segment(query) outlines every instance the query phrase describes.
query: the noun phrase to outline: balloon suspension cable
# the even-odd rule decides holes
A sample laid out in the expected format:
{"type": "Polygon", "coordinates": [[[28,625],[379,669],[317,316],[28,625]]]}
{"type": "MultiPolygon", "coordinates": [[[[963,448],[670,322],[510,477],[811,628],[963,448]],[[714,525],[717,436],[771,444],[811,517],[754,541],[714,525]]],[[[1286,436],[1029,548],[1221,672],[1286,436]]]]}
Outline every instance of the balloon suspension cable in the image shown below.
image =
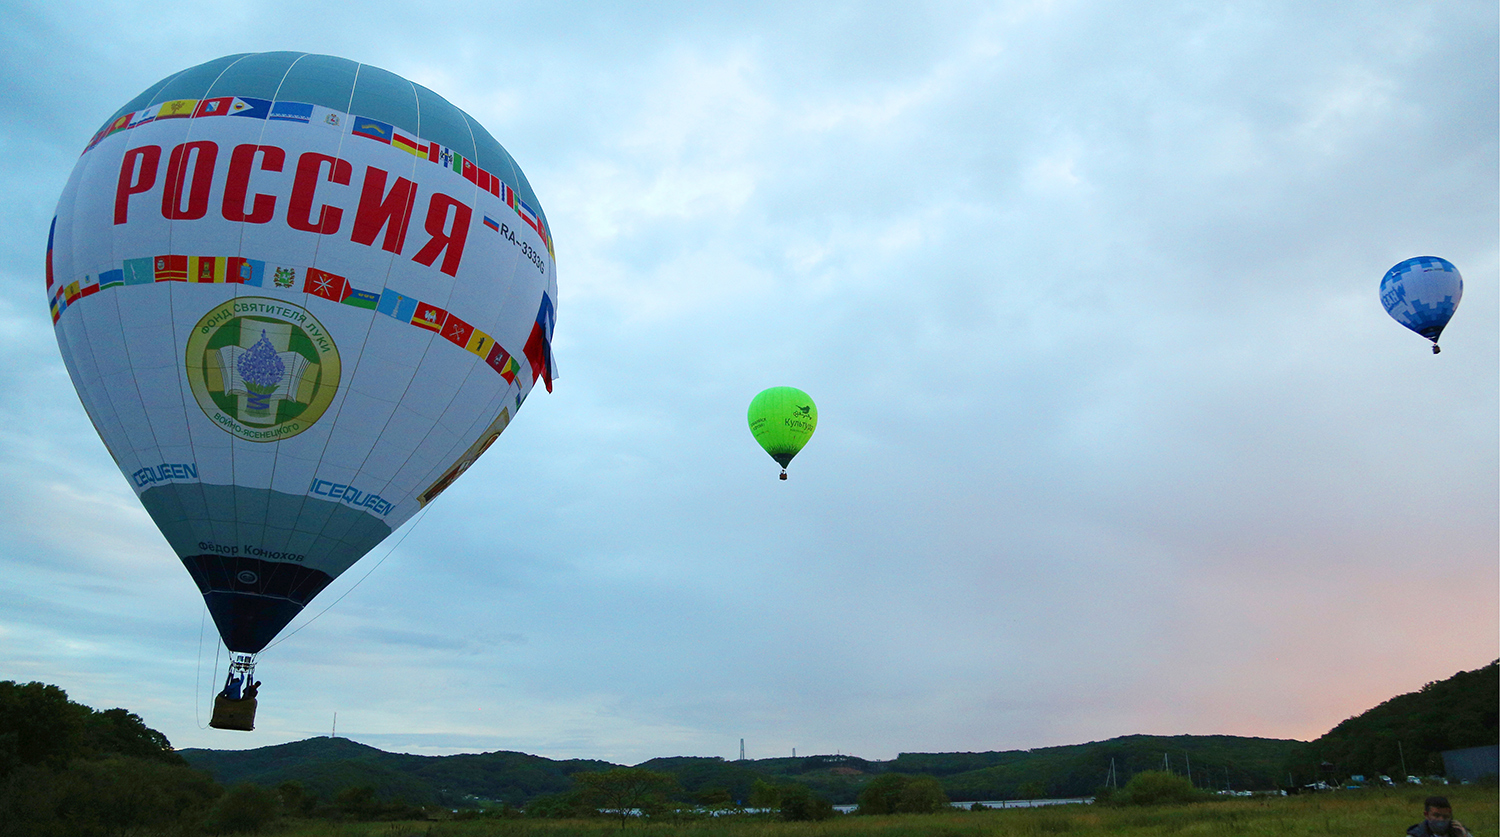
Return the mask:
{"type": "Polygon", "coordinates": [[[224,688],[220,694],[231,700],[255,699],[260,683],[253,679],[256,662],[256,655],[251,653],[231,652],[229,669],[224,688]]]}
{"type": "MultiPolygon", "coordinates": [[[[207,613],[206,607],[200,616],[200,631],[195,678],[194,696],[195,710],[195,721],[200,730],[207,728],[201,719],[201,702],[203,645],[204,641],[207,613]]],[[[212,671],[216,676],[217,670],[218,654],[220,646],[216,641],[215,646],[215,659],[212,671]]]]}
{"type": "Polygon", "coordinates": [[[358,587],[385,562],[425,517],[430,505],[422,508],[400,537],[372,567],[357,581],[323,609],[293,630],[279,637],[263,650],[268,650],[275,647],[311,624],[338,604],[358,587]]]}
{"type": "Polygon", "coordinates": [[[778,478],[783,481],[787,480],[788,478],[786,470],[783,468],[778,478]]]}

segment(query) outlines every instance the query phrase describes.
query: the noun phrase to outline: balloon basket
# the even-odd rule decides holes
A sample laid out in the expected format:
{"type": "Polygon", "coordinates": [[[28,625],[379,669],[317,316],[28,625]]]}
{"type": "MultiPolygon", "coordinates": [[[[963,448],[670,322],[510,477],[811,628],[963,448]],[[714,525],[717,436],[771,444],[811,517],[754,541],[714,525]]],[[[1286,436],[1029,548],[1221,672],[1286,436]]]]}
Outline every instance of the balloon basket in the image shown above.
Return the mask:
{"type": "Polygon", "coordinates": [[[787,473],[784,469],[779,475],[779,479],[784,481],[788,479],[787,473]]]}
{"type": "Polygon", "coordinates": [[[213,714],[209,726],[217,729],[243,731],[253,731],[257,704],[257,698],[249,698],[234,700],[220,694],[215,697],[213,714]]]}
{"type": "Polygon", "coordinates": [[[1434,344],[1432,348],[1432,354],[1439,354],[1441,350],[1437,344],[1434,344]]]}

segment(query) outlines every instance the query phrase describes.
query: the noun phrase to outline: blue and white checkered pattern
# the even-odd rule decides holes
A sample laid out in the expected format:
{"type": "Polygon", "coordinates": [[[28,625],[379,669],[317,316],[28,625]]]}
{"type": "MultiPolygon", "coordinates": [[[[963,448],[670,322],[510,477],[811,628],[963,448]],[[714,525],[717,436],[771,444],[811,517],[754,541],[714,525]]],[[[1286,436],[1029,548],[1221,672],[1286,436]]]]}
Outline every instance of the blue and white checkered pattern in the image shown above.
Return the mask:
{"type": "Polygon", "coordinates": [[[1381,300],[1388,313],[1402,325],[1435,342],[1453,315],[1462,295],[1462,277],[1453,264],[1439,257],[1424,256],[1408,259],[1392,267],[1383,277],[1380,288],[1381,300]]]}

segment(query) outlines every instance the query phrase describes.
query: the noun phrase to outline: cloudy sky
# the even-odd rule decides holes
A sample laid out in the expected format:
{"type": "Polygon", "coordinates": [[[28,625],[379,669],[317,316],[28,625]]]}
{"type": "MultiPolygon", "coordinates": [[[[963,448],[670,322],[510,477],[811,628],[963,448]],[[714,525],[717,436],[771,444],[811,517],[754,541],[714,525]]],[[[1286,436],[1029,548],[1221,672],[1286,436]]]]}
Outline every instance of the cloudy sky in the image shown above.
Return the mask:
{"type": "Polygon", "coordinates": [[[502,750],[633,763],[673,755],[768,756],[1030,748],[1136,734],[1227,734],[1309,739],[1390,697],[1500,658],[1500,345],[1499,11],[1493,1],[1149,3],[1073,0],[935,4],[457,3],[202,2],[116,3],[3,0],[0,215],[0,679],[53,682],[95,708],[127,706],[181,747],[259,747],[337,731],[383,749],[432,754],[502,750]],[[196,589],[95,435],[60,361],[42,282],[47,223],[81,148],[114,110],[161,77],[224,54],[284,49],[328,53],[383,67],[432,88],[480,120],[523,166],[553,225],[559,273],[556,392],[531,397],[499,444],[444,496],[328,588],[261,659],[259,729],[247,735],[204,728],[225,660],[196,589]],[[1415,255],[1443,255],[1462,270],[1467,288],[1440,355],[1384,314],[1376,289],[1388,266],[1415,255]],[[749,398],[768,385],[797,385],[817,399],[821,424],[784,483],[745,428],[749,398]]]}

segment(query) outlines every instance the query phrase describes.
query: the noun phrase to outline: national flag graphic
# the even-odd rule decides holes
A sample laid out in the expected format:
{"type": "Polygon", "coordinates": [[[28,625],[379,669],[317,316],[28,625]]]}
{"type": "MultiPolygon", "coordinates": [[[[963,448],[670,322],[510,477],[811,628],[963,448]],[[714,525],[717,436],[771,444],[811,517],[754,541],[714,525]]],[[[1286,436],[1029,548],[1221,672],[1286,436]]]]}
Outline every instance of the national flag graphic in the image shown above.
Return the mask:
{"type": "Polygon", "coordinates": [[[416,311],[418,303],[416,299],[386,289],[381,293],[376,312],[386,315],[403,322],[410,322],[416,311]]]}
{"type": "Polygon", "coordinates": [[[269,115],[272,102],[265,99],[245,97],[234,97],[229,109],[228,115],[262,119],[266,119],[269,115]]]}
{"type": "Polygon", "coordinates": [[[426,303],[419,302],[411,320],[411,324],[441,332],[448,315],[446,311],[426,303]]]}
{"type": "Polygon", "coordinates": [[[514,383],[516,373],[519,371],[519,366],[516,362],[498,343],[494,343],[486,358],[486,363],[502,375],[508,383],[514,383]]]}
{"type": "Polygon", "coordinates": [[[495,345],[494,337],[477,329],[473,329],[469,339],[463,348],[485,360],[495,345]]]}
{"type": "Polygon", "coordinates": [[[222,257],[190,257],[189,280],[196,283],[223,283],[225,279],[226,258],[222,257]]]}
{"type": "Polygon", "coordinates": [[[109,289],[119,286],[123,286],[125,283],[124,273],[122,269],[115,269],[102,272],[99,277],[99,286],[101,290],[109,289]]]}
{"type": "Polygon", "coordinates": [[[106,126],[100,129],[91,137],[84,150],[86,152],[93,149],[102,139],[108,126],[106,126]]]}
{"type": "Polygon", "coordinates": [[[159,106],[153,105],[139,111],[135,112],[127,126],[132,129],[140,125],[146,124],[155,120],[158,112],[159,106]]]}
{"type": "Polygon", "coordinates": [[[256,286],[263,286],[265,262],[261,261],[239,257],[228,258],[226,282],[256,286]]]}
{"type": "Polygon", "coordinates": [[[502,182],[499,182],[499,189],[496,195],[508,206],[513,207],[516,200],[514,190],[502,182]]]}
{"type": "Polygon", "coordinates": [[[128,113],[119,117],[110,124],[106,129],[103,136],[108,136],[119,131],[126,130],[129,126],[134,113],[128,113]]]}
{"type": "Polygon", "coordinates": [[[376,310],[381,295],[378,293],[350,288],[350,292],[342,302],[347,305],[370,310],[376,310]]]}
{"type": "Polygon", "coordinates": [[[393,147],[398,148],[411,154],[424,157],[427,155],[427,146],[419,143],[415,140],[393,131],[390,143],[393,147]]]}
{"type": "Polygon", "coordinates": [[[71,305],[81,297],[80,282],[72,282],[65,289],[65,296],[67,303],[71,305]]]}
{"type": "Polygon", "coordinates": [[[235,98],[231,96],[200,100],[193,114],[193,118],[228,115],[235,98]]]}
{"type": "Polygon", "coordinates": [[[391,144],[394,129],[392,125],[362,116],[354,117],[352,131],[353,135],[375,140],[387,144],[391,144]]]}
{"type": "Polygon", "coordinates": [[[276,266],[272,274],[272,281],[273,287],[286,289],[296,287],[298,280],[299,269],[294,267],[280,266],[276,266]]]}
{"type": "Polygon", "coordinates": [[[150,258],[127,259],[122,264],[126,285],[135,285],[150,284],[155,281],[155,273],[154,260],[150,258]]]}
{"type": "Polygon", "coordinates": [[[311,120],[313,104],[287,101],[276,101],[271,104],[268,118],[271,120],[307,123],[311,120]]]}
{"type": "Polygon", "coordinates": [[[154,281],[186,281],[188,274],[188,257],[184,255],[162,255],[155,258],[154,267],[154,281]]]}
{"type": "Polygon", "coordinates": [[[443,165],[457,173],[462,174],[466,163],[473,165],[458,153],[450,150],[445,155],[443,161],[443,165]]]}
{"type": "Polygon", "coordinates": [[[97,293],[100,289],[96,277],[86,274],[80,285],[79,297],[84,298],[97,293]]]}
{"type": "Polygon", "coordinates": [[[536,213],[523,200],[517,199],[515,206],[517,213],[523,221],[533,228],[539,231],[539,224],[536,213]]]}
{"type": "Polygon", "coordinates": [[[60,315],[62,310],[56,297],[54,297],[49,301],[49,306],[52,320],[54,325],[59,321],[60,315]]]}
{"type": "Polygon", "coordinates": [[[311,124],[319,125],[324,127],[340,129],[348,119],[348,115],[330,108],[315,105],[312,109],[311,124]]]}
{"type": "Polygon", "coordinates": [[[483,218],[483,223],[488,227],[497,232],[499,231],[499,223],[494,219],[486,215],[483,218]]]}
{"type": "Polygon", "coordinates": [[[349,291],[347,278],[315,268],[308,268],[304,282],[303,291],[336,302],[341,302],[349,291]]]}
{"type": "Polygon", "coordinates": [[[192,116],[199,100],[189,99],[180,99],[161,103],[158,107],[157,120],[177,118],[188,118],[192,116]]]}
{"type": "Polygon", "coordinates": [[[53,253],[55,233],[57,219],[55,215],[50,225],[46,249],[45,268],[46,287],[49,291],[54,283],[53,260],[53,253]]]}
{"type": "Polygon", "coordinates": [[[451,342],[462,348],[466,347],[474,330],[473,327],[456,316],[449,314],[445,323],[442,328],[442,335],[451,342]]]}
{"type": "Polygon", "coordinates": [[[467,159],[459,158],[461,161],[461,173],[464,178],[473,182],[477,185],[480,168],[475,164],[467,159]]]}
{"type": "Polygon", "coordinates": [[[555,310],[552,302],[547,294],[543,293],[541,303],[534,325],[523,350],[531,367],[533,384],[539,375],[543,378],[548,393],[552,391],[552,382],[555,372],[550,342],[555,322],[555,310]]]}

